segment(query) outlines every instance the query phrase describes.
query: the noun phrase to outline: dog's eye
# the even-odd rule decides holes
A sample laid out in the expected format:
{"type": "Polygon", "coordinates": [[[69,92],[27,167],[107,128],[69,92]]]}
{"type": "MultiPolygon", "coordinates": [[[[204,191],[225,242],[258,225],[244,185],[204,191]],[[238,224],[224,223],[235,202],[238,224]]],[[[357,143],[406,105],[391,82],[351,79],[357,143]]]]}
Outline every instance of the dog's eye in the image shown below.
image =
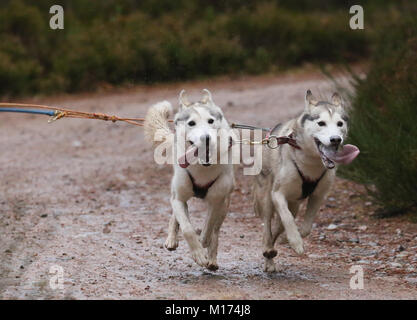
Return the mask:
{"type": "Polygon", "coordinates": [[[318,125],[321,126],[321,127],[326,125],[327,124],[323,121],[318,122],[318,125]]]}
{"type": "Polygon", "coordinates": [[[195,126],[196,122],[195,124],[195,121],[192,121],[188,122],[188,124],[190,127],[195,126]]]}
{"type": "Polygon", "coordinates": [[[214,119],[209,119],[208,122],[209,124],[213,124],[214,123],[214,119]]]}
{"type": "Polygon", "coordinates": [[[337,124],[337,126],[342,127],[343,126],[343,122],[341,121],[340,120],[337,124]]]}

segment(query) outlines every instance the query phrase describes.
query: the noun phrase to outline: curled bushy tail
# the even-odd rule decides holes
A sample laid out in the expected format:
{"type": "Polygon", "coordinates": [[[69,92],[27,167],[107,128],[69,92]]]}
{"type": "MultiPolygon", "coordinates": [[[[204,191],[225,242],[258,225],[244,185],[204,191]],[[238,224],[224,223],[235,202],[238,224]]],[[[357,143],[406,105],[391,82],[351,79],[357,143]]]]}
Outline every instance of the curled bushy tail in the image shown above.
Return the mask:
{"type": "Polygon", "coordinates": [[[172,111],[172,106],[170,102],[166,101],[162,101],[150,107],[147,113],[145,118],[144,127],[145,137],[147,141],[151,143],[155,146],[162,142],[172,133],[169,127],[168,122],[168,118],[172,111]]]}

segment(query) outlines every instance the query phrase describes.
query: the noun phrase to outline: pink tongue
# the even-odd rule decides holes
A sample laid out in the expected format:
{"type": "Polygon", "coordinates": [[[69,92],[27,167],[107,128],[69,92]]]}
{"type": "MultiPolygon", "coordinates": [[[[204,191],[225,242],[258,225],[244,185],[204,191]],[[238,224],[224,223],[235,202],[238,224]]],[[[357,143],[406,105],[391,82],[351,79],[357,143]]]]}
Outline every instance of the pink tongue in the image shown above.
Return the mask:
{"type": "Polygon", "coordinates": [[[193,145],[189,147],[185,154],[181,156],[178,160],[179,165],[183,168],[187,168],[190,164],[189,160],[190,161],[192,161],[197,155],[198,148],[194,145],[193,145]]]}
{"type": "Polygon", "coordinates": [[[330,152],[326,155],[329,159],[337,163],[348,164],[352,162],[358,155],[360,152],[359,148],[353,145],[349,144],[345,145],[344,145],[342,149],[336,153],[330,152]]]}

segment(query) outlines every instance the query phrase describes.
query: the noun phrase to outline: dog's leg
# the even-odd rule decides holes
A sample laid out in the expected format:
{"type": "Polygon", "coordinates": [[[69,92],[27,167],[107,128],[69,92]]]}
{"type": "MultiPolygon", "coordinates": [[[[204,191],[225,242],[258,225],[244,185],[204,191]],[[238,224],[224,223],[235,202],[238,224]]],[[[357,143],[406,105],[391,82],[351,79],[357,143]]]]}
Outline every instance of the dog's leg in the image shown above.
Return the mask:
{"type": "Polygon", "coordinates": [[[254,210],[257,216],[261,217],[263,221],[263,254],[265,263],[264,266],[264,272],[276,272],[275,264],[273,260],[277,253],[277,252],[274,248],[273,231],[271,227],[274,213],[273,203],[269,192],[268,191],[269,187],[271,183],[269,177],[265,177],[262,175],[260,175],[255,178],[255,182],[253,186],[254,202],[254,210]]]}
{"type": "Polygon", "coordinates": [[[175,217],[179,224],[183,233],[185,239],[189,245],[192,257],[197,264],[203,267],[208,267],[208,260],[207,256],[206,251],[202,246],[199,240],[197,235],[192,226],[189,218],[187,214],[187,208],[186,203],[175,198],[171,198],[171,203],[175,217]]]}
{"type": "MultiPolygon", "coordinates": [[[[274,261],[274,257],[277,255],[277,251],[278,250],[274,249],[274,245],[273,232],[271,227],[272,221],[273,210],[271,207],[271,211],[269,221],[269,225],[267,225],[267,221],[268,220],[264,219],[264,224],[263,245],[264,267],[264,271],[267,272],[273,272],[277,271],[276,265],[274,261]]],[[[272,208],[272,204],[271,202],[271,206],[272,208]]]]}
{"type": "Polygon", "coordinates": [[[262,214],[264,223],[263,244],[263,256],[268,259],[272,259],[277,255],[277,251],[274,248],[274,244],[272,230],[272,226],[273,206],[272,201],[269,197],[269,199],[265,199],[265,201],[262,206],[262,214]]]}
{"type": "Polygon", "coordinates": [[[272,221],[274,210],[272,200],[270,196],[264,196],[263,199],[258,199],[259,202],[257,203],[258,209],[262,211],[261,215],[263,218],[264,223],[263,242],[263,254],[265,263],[264,268],[264,272],[275,272],[276,268],[275,264],[273,260],[277,253],[277,252],[274,248],[274,244],[272,228],[272,221]]]}
{"type": "Polygon", "coordinates": [[[305,215],[300,227],[300,232],[302,237],[305,237],[310,234],[316,213],[317,213],[324,199],[321,195],[319,196],[315,195],[317,196],[312,195],[309,199],[308,201],[305,215]]]}
{"type": "Polygon", "coordinates": [[[208,248],[209,260],[209,270],[218,270],[217,260],[218,240],[221,226],[227,214],[229,206],[230,201],[230,197],[227,197],[225,201],[221,203],[218,209],[217,214],[217,218],[214,225],[210,243],[208,248]]]}
{"type": "Polygon", "coordinates": [[[296,253],[300,254],[304,253],[303,245],[303,241],[297,227],[293,216],[291,212],[288,207],[288,203],[283,193],[279,191],[273,191],[272,198],[275,207],[278,212],[286,232],[287,238],[291,247],[293,248],[296,253]]]}
{"type": "MultiPolygon", "coordinates": [[[[179,228],[179,224],[176,219],[174,213],[171,216],[169,223],[168,234],[167,238],[165,242],[165,247],[170,251],[176,250],[179,244],[178,235],[179,228]]],[[[189,217],[188,208],[188,206],[186,202],[185,204],[185,208],[187,217],[189,217]]]]}
{"type": "MultiPolygon", "coordinates": [[[[278,217],[277,225],[277,229],[276,227],[277,233],[273,235],[276,237],[274,239],[280,244],[284,244],[288,243],[288,241],[285,231],[281,222],[278,217]],[[278,241],[277,239],[278,236],[278,241]]],[[[295,202],[290,202],[288,203],[288,207],[292,214],[294,218],[297,216],[301,202],[297,201],[295,202]]]]}
{"type": "Polygon", "coordinates": [[[212,271],[216,271],[219,268],[217,262],[217,257],[218,241],[220,226],[217,229],[217,227],[213,230],[212,239],[208,248],[209,264],[207,268],[212,271]]]}
{"type": "MultiPolygon", "coordinates": [[[[283,233],[284,229],[284,227],[278,214],[275,217],[275,221],[272,221],[272,243],[273,247],[278,237],[278,242],[281,243],[286,243],[287,241],[285,233],[283,233]],[[282,238],[286,241],[284,242],[280,242],[282,238]]],[[[271,259],[265,258],[265,266],[264,270],[267,272],[273,272],[277,271],[277,267],[275,263],[274,264],[273,259],[271,259]]],[[[289,208],[291,212],[295,217],[298,211],[299,205],[298,201],[293,203],[289,203],[289,208]]],[[[276,249],[273,250],[276,251],[276,249]]]]}
{"type": "Polygon", "coordinates": [[[272,200],[269,194],[265,189],[265,186],[268,182],[268,180],[257,177],[258,181],[254,185],[254,210],[257,215],[262,218],[263,222],[263,255],[266,259],[270,259],[274,258],[277,254],[277,252],[274,248],[274,244],[272,234],[272,229],[271,227],[274,210],[272,200]]]}
{"type": "Polygon", "coordinates": [[[208,248],[209,264],[208,269],[214,271],[218,269],[217,261],[217,257],[218,239],[220,228],[227,214],[230,200],[230,197],[228,197],[214,203],[208,203],[208,214],[202,231],[200,237],[203,247],[208,248]]]}
{"type": "MultiPolygon", "coordinates": [[[[170,251],[176,250],[179,244],[178,237],[179,225],[176,219],[174,214],[172,214],[169,222],[168,235],[165,244],[166,249],[170,251]]],[[[187,204],[185,204],[185,210],[187,210],[187,204]]]]}

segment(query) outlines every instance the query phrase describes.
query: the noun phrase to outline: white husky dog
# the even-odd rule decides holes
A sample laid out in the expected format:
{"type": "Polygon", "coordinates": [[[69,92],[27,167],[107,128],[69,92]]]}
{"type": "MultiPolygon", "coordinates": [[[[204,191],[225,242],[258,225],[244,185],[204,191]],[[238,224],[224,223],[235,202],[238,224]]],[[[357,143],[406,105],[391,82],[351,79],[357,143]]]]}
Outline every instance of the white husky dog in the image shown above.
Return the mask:
{"type": "MultiPolygon", "coordinates": [[[[213,102],[211,94],[208,90],[204,89],[204,95],[201,101],[190,103],[182,90],[180,94],[179,102],[180,107],[174,118],[174,122],[177,140],[180,131],[184,132],[186,148],[183,153],[173,165],[174,171],[171,186],[171,202],[173,214],[169,223],[168,236],[164,246],[169,250],[175,250],[178,246],[178,228],[180,227],[189,246],[192,257],[197,264],[210,270],[217,270],[217,252],[219,231],[227,213],[229,205],[230,195],[234,188],[234,173],[232,164],[219,164],[218,158],[220,151],[218,130],[232,131],[220,108],[213,102]],[[187,202],[192,197],[202,198],[208,204],[208,213],[201,233],[199,238],[190,221],[187,202]],[[199,160],[192,163],[189,159],[193,158],[199,160]]],[[[171,104],[167,101],[163,101],[152,106],[149,110],[145,119],[145,134],[148,140],[155,142],[155,135],[160,135],[157,139],[166,138],[172,133],[168,125],[168,116],[171,112],[171,104]]],[[[228,135],[227,141],[232,140],[228,135]]],[[[229,152],[227,146],[225,152],[229,152]]]]}
{"type": "Polygon", "coordinates": [[[287,240],[292,248],[299,254],[303,254],[304,250],[302,238],[310,234],[314,218],[317,212],[333,183],[336,173],[336,163],[349,163],[359,154],[359,150],[355,145],[342,145],[348,131],[348,118],[339,94],[334,93],[330,102],[316,100],[308,89],[305,100],[305,110],[300,116],[272,129],[269,135],[284,136],[289,136],[297,141],[294,145],[286,144],[276,149],[265,148],[263,153],[262,172],[255,178],[254,187],[254,208],[256,213],[263,218],[264,225],[263,246],[263,255],[265,259],[265,271],[272,272],[276,270],[273,258],[278,254],[274,247],[275,242],[280,234],[285,231],[286,237],[283,233],[279,240],[282,244],[287,240]],[[294,219],[297,214],[301,202],[308,197],[307,209],[299,231],[294,219]]]}

